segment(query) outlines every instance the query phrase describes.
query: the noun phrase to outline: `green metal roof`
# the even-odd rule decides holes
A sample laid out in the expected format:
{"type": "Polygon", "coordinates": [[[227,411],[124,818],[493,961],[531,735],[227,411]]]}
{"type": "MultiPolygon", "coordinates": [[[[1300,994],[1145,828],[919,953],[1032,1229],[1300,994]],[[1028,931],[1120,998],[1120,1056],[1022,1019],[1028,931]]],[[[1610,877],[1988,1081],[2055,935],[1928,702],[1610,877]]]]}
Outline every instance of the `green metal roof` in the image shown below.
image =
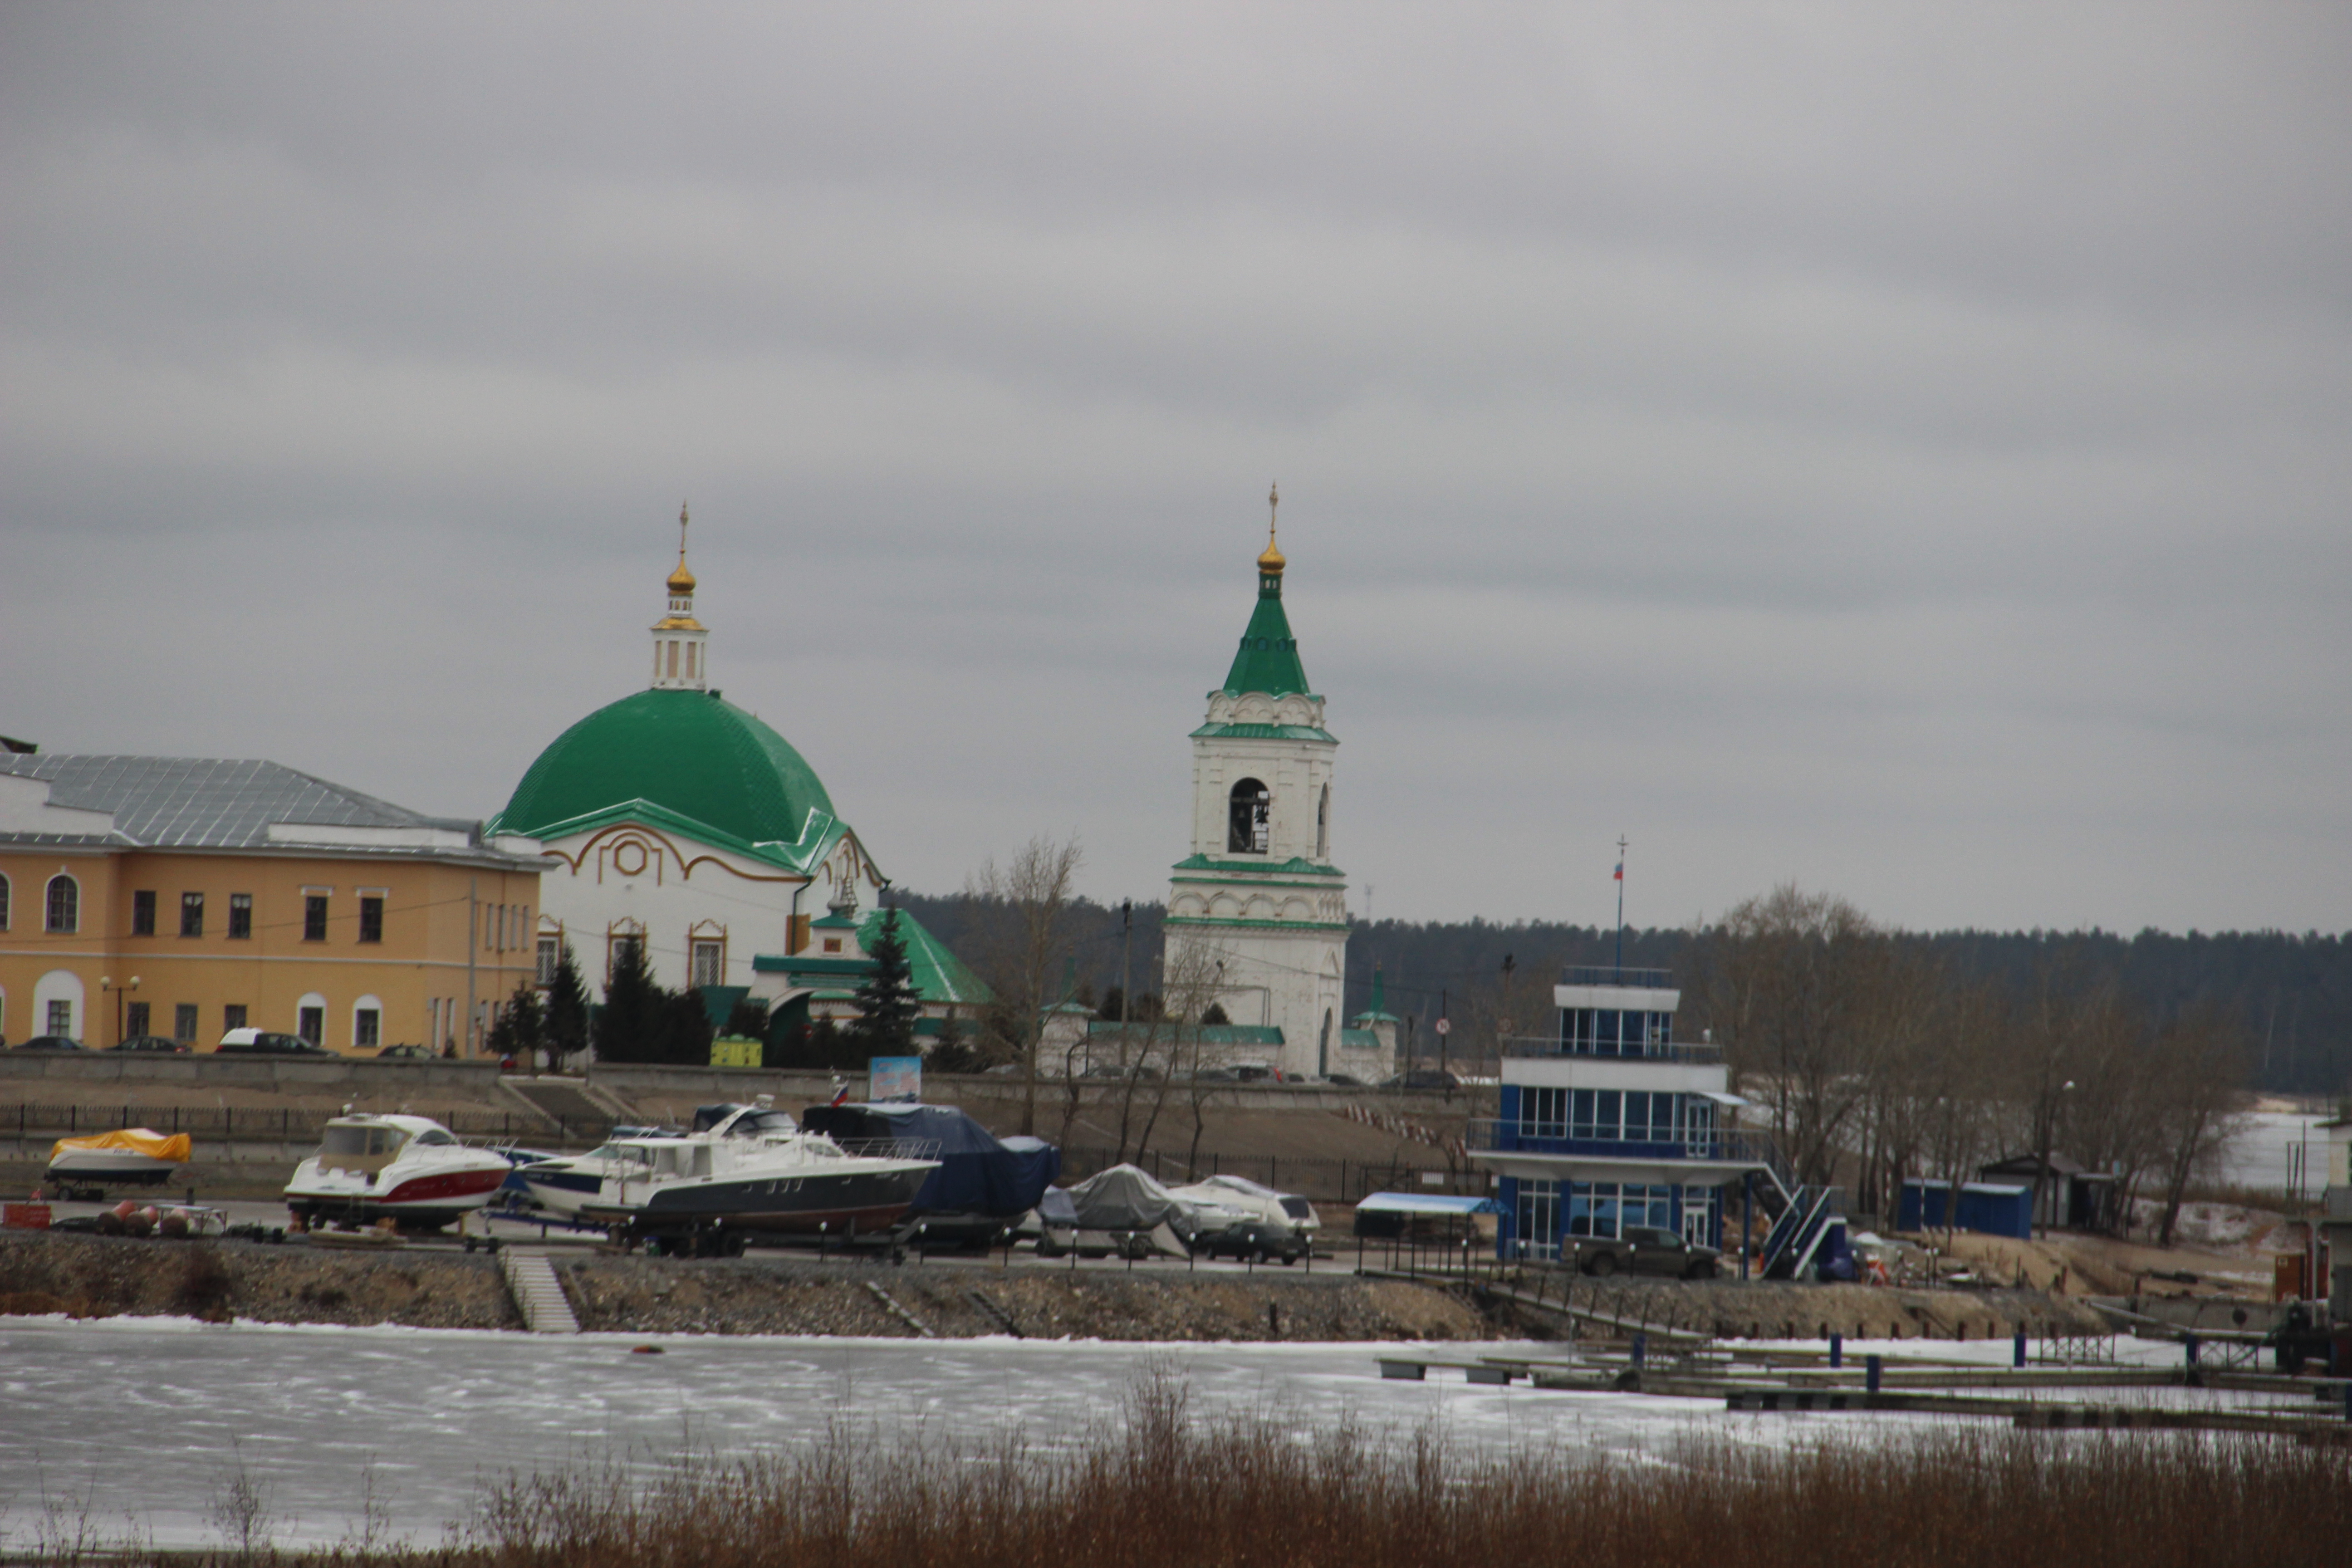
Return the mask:
{"type": "Polygon", "coordinates": [[[1192,738],[1213,738],[1321,741],[1337,744],[1336,738],[1326,730],[1317,726],[1250,723],[1207,723],[1191,732],[1192,738]]]}
{"type": "MultiPolygon", "coordinates": [[[[1246,872],[1255,877],[1276,876],[1302,876],[1327,879],[1344,879],[1344,873],[1338,868],[1297,857],[1280,861],[1274,861],[1256,857],[1234,856],[1220,858],[1194,854],[1177,863],[1171,868],[1175,871],[1246,872]]],[[[1207,879],[1182,878],[1179,880],[1202,880],[1207,879]]]]}
{"type": "Polygon", "coordinates": [[[780,734],[754,716],[708,692],[646,689],[608,705],[573,724],[541,752],[488,829],[550,839],[650,807],[672,819],[669,824],[714,842],[803,869],[839,835],[832,802],[812,768],[780,734]]]}
{"type": "MultiPolygon", "coordinates": [[[[912,986],[926,1004],[983,1006],[994,999],[990,988],[906,910],[899,910],[898,932],[906,947],[912,986]]],[[[863,977],[877,967],[872,959],[803,954],[788,955],[758,954],[751,960],[755,973],[784,974],[794,977],[863,977]]],[[[885,910],[868,910],[858,927],[858,941],[867,953],[879,938],[885,910]]]]}
{"type": "Polygon", "coordinates": [[[1277,1026],[1176,1026],[1139,1021],[1132,1024],[1118,1021],[1094,1020],[1087,1029],[1089,1038],[1100,1035],[1118,1035],[1130,1031],[1147,1038],[1156,1031],[1161,1038],[1174,1038],[1219,1046],[1258,1046],[1279,1047],[1285,1043],[1284,1030],[1277,1026]]]}
{"type": "MultiPolygon", "coordinates": [[[[904,908],[899,910],[898,933],[905,945],[913,985],[927,1003],[984,1005],[993,1000],[992,990],[904,908]]],[[[880,936],[884,910],[870,911],[859,931],[858,942],[869,952],[880,936]]]]}
{"type": "Polygon", "coordinates": [[[1258,601],[1222,689],[1227,693],[1311,694],[1281,599],[1281,573],[1260,571],[1258,601]]]}

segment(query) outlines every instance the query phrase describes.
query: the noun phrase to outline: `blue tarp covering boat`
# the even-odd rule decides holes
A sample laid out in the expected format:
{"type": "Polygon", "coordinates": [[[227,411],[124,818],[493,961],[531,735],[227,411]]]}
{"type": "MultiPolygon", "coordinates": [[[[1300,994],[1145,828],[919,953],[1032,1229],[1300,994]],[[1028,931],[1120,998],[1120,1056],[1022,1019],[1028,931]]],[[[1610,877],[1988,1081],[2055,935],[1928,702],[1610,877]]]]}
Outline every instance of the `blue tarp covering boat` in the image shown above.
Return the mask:
{"type": "Polygon", "coordinates": [[[1059,1149],[1034,1137],[998,1139],[960,1109],[936,1105],[897,1103],[855,1103],[808,1108],[800,1119],[804,1127],[837,1139],[911,1139],[937,1144],[940,1165],[917,1194],[908,1217],[915,1219],[932,1215],[972,1215],[1009,1220],[1033,1209],[1061,1170],[1059,1149]]]}

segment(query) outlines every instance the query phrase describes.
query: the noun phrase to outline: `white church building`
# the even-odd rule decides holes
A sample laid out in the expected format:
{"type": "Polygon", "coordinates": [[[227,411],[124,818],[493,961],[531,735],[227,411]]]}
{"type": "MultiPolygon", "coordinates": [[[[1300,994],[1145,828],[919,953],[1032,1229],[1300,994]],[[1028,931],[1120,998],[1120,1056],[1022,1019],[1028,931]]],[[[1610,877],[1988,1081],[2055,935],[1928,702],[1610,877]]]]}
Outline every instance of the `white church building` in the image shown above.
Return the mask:
{"type": "Polygon", "coordinates": [[[568,942],[591,992],[602,992],[621,943],[641,943],[657,983],[671,989],[732,987],[766,995],[779,985],[755,973],[754,957],[823,952],[851,963],[864,957],[855,931],[836,930],[845,912],[877,910],[885,879],[852,828],[838,817],[822,781],[793,745],[756,715],[725,700],[710,681],[707,628],[694,616],[695,577],[687,567],[683,510],[677,565],[667,581],[667,613],[651,626],[652,662],[647,687],[591,713],[562,732],[533,763],[488,830],[536,838],[546,858],[536,939],[541,984],[551,978],[560,948],[568,942]]]}
{"type": "Polygon", "coordinates": [[[1393,1042],[1386,1030],[1346,1026],[1343,1015],[1349,918],[1345,876],[1332,861],[1336,739],[1325,727],[1325,699],[1310,690],[1281,597],[1286,566],[1270,522],[1268,545],[1257,562],[1257,601],[1223,686],[1208,693],[1206,721],[1193,732],[1191,853],[1173,867],[1166,921],[1170,973],[1189,952],[1213,968],[1217,1002],[1233,1026],[1279,1032],[1278,1046],[1263,1035],[1270,1065],[1301,1078],[1342,1073],[1370,1082],[1393,1070],[1393,1042]]]}

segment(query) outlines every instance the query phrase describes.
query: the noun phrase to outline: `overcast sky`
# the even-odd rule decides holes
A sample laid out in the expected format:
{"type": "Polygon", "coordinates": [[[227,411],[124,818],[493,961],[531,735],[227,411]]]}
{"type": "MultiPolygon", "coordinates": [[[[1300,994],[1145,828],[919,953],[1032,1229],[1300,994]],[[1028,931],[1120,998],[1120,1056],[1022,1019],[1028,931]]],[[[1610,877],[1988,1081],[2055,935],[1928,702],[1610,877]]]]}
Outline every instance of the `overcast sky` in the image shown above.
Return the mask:
{"type": "Polygon", "coordinates": [[[1609,921],[1616,837],[1632,839],[1629,920],[1679,924],[1792,878],[1908,926],[2352,929],[2352,10],[2124,5],[1787,6],[7,5],[0,27],[0,730],[53,750],[268,757],[427,811],[487,816],[564,725],[639,685],[686,496],[717,682],[797,744],[891,876],[937,892],[1034,834],[1080,834],[1095,896],[1157,898],[1187,842],[1188,741],[1251,608],[1268,481],[1281,480],[1290,616],[1340,747],[1333,844],[1358,915],[1609,921]]]}

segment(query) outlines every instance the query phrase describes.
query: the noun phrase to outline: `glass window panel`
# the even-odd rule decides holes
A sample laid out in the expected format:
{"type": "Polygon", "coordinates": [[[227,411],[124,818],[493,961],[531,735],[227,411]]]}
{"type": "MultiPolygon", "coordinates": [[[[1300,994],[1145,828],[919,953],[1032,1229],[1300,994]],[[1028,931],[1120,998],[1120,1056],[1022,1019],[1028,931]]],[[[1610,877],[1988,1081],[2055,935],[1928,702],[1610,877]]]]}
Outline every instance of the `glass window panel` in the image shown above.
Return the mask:
{"type": "Polygon", "coordinates": [[[1595,1090],[1580,1089],[1573,1092],[1571,1137],[1590,1140],[1594,1137],[1595,1090]]]}
{"type": "Polygon", "coordinates": [[[1646,1091],[1625,1091],[1623,1106],[1623,1135],[1627,1141],[1640,1141],[1646,1136],[1649,1101],[1653,1097],[1646,1091]]]}
{"type": "Polygon", "coordinates": [[[1616,1184],[1595,1184],[1591,1209],[1591,1227],[1590,1234],[1597,1237],[1615,1238],[1621,1236],[1621,1205],[1616,1184]]]}
{"type": "Polygon", "coordinates": [[[1603,1140],[1616,1140],[1622,1136],[1621,1118],[1622,1095],[1620,1090],[1597,1091],[1594,1137],[1603,1140]]]}
{"type": "Polygon", "coordinates": [[[1591,1189],[1589,1184],[1570,1183],[1566,1233],[1570,1236],[1588,1237],[1593,1235],[1591,1189]]]}

